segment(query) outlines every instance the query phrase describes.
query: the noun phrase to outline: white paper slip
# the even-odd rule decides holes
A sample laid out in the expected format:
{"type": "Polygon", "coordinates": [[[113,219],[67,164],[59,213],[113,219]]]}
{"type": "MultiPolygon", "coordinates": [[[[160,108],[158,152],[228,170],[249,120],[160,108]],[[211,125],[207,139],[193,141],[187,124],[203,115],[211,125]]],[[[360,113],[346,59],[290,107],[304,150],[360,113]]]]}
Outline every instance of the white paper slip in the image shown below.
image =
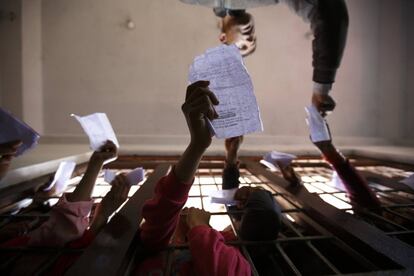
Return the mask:
{"type": "Polygon", "coordinates": [[[332,176],[331,183],[330,181],[331,186],[333,186],[342,191],[346,191],[346,189],[341,179],[335,170],[334,172],[333,170],[332,176]]]}
{"type": "Polygon", "coordinates": [[[15,117],[10,113],[4,109],[0,108],[0,143],[5,143],[17,140],[21,140],[22,144],[17,150],[16,156],[22,155],[26,151],[35,147],[38,143],[40,136],[38,133],[29,126],[20,120],[15,117]]]}
{"type": "Polygon", "coordinates": [[[259,162],[268,167],[272,170],[277,170],[279,166],[279,164],[283,166],[284,167],[289,166],[292,161],[292,160],[297,158],[297,156],[291,154],[280,152],[275,151],[271,151],[263,156],[263,159],[259,162]]]}
{"type": "Polygon", "coordinates": [[[215,108],[220,117],[211,121],[212,133],[218,138],[227,138],[244,135],[249,133],[263,131],[263,127],[257,102],[254,94],[253,85],[238,49],[235,45],[223,45],[209,49],[202,55],[196,57],[190,67],[188,77],[190,84],[200,80],[206,80],[210,81],[209,89],[215,94],[220,103],[215,108]]]}
{"type": "Polygon", "coordinates": [[[140,182],[144,180],[145,173],[143,168],[141,167],[137,167],[126,175],[127,178],[131,186],[132,185],[136,185],[140,182]]]}
{"type": "Polygon", "coordinates": [[[225,204],[228,205],[235,205],[238,203],[237,202],[234,198],[234,196],[238,188],[233,188],[235,189],[222,190],[214,191],[209,194],[209,195],[211,199],[211,203],[225,204]]]}
{"type": "Polygon", "coordinates": [[[79,116],[71,113],[71,116],[75,117],[78,121],[89,138],[90,144],[91,149],[95,151],[99,150],[100,147],[105,144],[106,141],[108,140],[112,141],[119,149],[119,144],[111,124],[106,114],[104,113],[95,113],[85,116],[79,116]]]}
{"type": "Polygon", "coordinates": [[[412,189],[414,189],[414,174],[411,175],[403,180],[400,181],[400,183],[402,183],[408,186],[412,189]]]}
{"type": "Polygon", "coordinates": [[[59,194],[65,191],[66,187],[67,187],[68,181],[71,177],[75,168],[76,164],[75,162],[71,161],[64,161],[60,163],[53,180],[48,187],[45,188],[44,191],[48,191],[55,187],[55,194],[59,194]]]}
{"type": "Polygon", "coordinates": [[[104,181],[110,184],[115,178],[116,176],[116,172],[112,170],[106,169],[104,171],[104,181]]]}
{"type": "Polygon", "coordinates": [[[234,10],[243,10],[251,8],[260,7],[270,5],[274,5],[278,3],[278,1],[276,0],[179,0],[182,2],[188,4],[199,5],[211,8],[220,8],[234,10]]]}
{"type": "Polygon", "coordinates": [[[326,121],[320,114],[316,108],[315,106],[311,105],[312,106],[305,107],[305,108],[307,115],[306,121],[309,128],[311,138],[312,142],[328,141],[331,140],[330,134],[328,128],[326,121]]]}

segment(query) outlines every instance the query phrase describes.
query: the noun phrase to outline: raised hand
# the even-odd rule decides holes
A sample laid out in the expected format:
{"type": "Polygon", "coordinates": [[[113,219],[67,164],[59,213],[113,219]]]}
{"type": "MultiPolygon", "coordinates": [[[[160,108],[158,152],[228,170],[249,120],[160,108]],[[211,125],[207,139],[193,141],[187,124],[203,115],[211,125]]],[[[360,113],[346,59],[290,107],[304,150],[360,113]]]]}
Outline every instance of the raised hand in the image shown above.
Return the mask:
{"type": "Polygon", "coordinates": [[[218,104],[219,102],[215,95],[208,89],[209,81],[198,81],[190,85],[189,85],[187,89],[185,102],[182,106],[182,110],[185,116],[191,137],[191,144],[201,149],[206,149],[211,144],[212,138],[206,119],[213,120],[219,117],[213,106],[218,104]]]}
{"type": "Polygon", "coordinates": [[[107,140],[105,144],[100,147],[99,151],[95,151],[92,156],[90,161],[94,160],[93,161],[101,162],[104,164],[106,164],[115,160],[116,160],[118,153],[118,149],[116,145],[111,141],[107,140]]]}

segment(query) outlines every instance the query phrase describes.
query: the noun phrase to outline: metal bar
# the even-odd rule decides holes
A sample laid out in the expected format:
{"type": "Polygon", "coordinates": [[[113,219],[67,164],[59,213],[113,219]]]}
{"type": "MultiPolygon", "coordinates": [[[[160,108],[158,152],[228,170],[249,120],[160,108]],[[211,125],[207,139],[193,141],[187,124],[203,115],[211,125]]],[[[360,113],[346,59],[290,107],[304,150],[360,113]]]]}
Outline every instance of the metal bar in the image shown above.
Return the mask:
{"type": "Polygon", "coordinates": [[[376,182],[381,185],[385,186],[389,188],[397,190],[401,190],[408,193],[414,193],[410,188],[403,184],[398,182],[398,181],[388,178],[387,178],[382,175],[375,173],[367,171],[358,171],[359,173],[369,181],[376,182]]]}
{"type": "Polygon", "coordinates": [[[326,258],[318,249],[313,246],[311,242],[306,242],[306,243],[311,249],[333,272],[337,274],[341,274],[341,272],[327,259],[326,258]]]}
{"type": "Polygon", "coordinates": [[[165,271],[165,275],[170,275],[173,273],[171,273],[173,261],[174,254],[173,249],[169,249],[166,254],[167,254],[167,263],[165,271]]]}
{"type": "Polygon", "coordinates": [[[78,260],[68,271],[65,275],[118,275],[120,267],[122,266],[125,255],[139,227],[142,217],[141,210],[146,200],[152,197],[154,188],[159,179],[168,173],[171,165],[163,164],[158,166],[155,170],[147,179],[144,183],[123,207],[101,231],[89,247],[85,251],[83,255],[78,260]]]}
{"type": "Polygon", "coordinates": [[[243,159],[247,169],[259,176],[269,180],[272,185],[293,195],[303,206],[307,213],[334,231],[338,237],[345,239],[349,244],[356,243],[361,243],[369,246],[370,250],[374,249],[376,253],[380,253],[400,265],[406,268],[414,268],[414,248],[403,242],[388,236],[383,232],[365,222],[355,218],[349,214],[339,210],[323,201],[316,195],[308,193],[303,186],[295,187],[291,187],[287,181],[266,170],[256,163],[243,159]]]}
{"type": "MultiPolygon", "coordinates": [[[[224,242],[225,244],[234,246],[259,245],[264,245],[278,243],[276,244],[283,243],[302,242],[306,242],[318,240],[328,240],[336,238],[333,236],[309,236],[307,237],[296,237],[284,238],[280,238],[276,240],[260,241],[251,241],[239,240],[224,242]]],[[[184,243],[186,244],[175,245],[171,245],[167,248],[176,249],[180,249],[189,248],[189,243],[184,243]]]]}
{"type": "Polygon", "coordinates": [[[298,275],[302,275],[293,262],[286,253],[283,249],[279,244],[277,244],[275,245],[278,250],[283,258],[290,267],[295,274],[298,275]]]}

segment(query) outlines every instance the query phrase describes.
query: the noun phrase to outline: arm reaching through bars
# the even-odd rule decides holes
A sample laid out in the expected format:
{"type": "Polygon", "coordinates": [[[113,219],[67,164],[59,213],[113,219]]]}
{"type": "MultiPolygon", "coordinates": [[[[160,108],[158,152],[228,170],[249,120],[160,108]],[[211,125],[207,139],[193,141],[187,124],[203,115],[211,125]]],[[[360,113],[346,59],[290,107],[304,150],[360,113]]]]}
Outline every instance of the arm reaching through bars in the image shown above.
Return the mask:
{"type": "Polygon", "coordinates": [[[352,203],[360,206],[366,208],[372,208],[374,209],[380,207],[380,203],[374,193],[369,187],[367,182],[350,163],[348,159],[341,154],[335,147],[331,140],[324,141],[314,142],[315,146],[320,150],[325,160],[330,163],[330,164],[337,173],[344,185],[347,192],[352,203]]]}
{"type": "Polygon", "coordinates": [[[168,176],[162,178],[156,185],[154,197],[145,203],[142,211],[145,222],[141,229],[141,238],[145,246],[152,251],[157,251],[162,249],[167,246],[176,228],[181,210],[187,200],[189,191],[193,182],[195,174],[202,156],[211,143],[212,137],[205,118],[212,120],[218,116],[213,106],[218,104],[218,100],[208,88],[209,81],[199,81],[188,86],[185,101],[182,108],[189,130],[191,138],[188,146],[171,172],[168,176]]]}

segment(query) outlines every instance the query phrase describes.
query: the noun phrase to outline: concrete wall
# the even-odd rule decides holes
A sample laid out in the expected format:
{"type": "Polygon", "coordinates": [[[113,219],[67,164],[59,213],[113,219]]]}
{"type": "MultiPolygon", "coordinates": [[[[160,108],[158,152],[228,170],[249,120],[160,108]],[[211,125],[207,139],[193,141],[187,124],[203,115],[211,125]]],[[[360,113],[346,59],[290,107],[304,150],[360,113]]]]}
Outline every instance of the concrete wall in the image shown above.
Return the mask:
{"type": "MultiPolygon", "coordinates": [[[[218,45],[217,21],[211,10],[201,7],[184,5],[177,0],[126,0],[119,2],[108,0],[38,0],[34,1],[22,0],[25,21],[10,26],[0,23],[0,36],[8,37],[7,43],[0,46],[0,55],[8,57],[19,51],[24,67],[19,67],[18,59],[13,59],[13,66],[0,64],[0,71],[10,75],[14,66],[20,73],[20,81],[2,77],[0,82],[4,105],[14,108],[50,137],[84,137],[80,127],[68,114],[74,113],[85,114],[96,112],[107,112],[121,140],[145,144],[184,143],[187,139],[187,131],[180,109],[184,96],[188,67],[194,57],[209,47],[218,45]],[[16,91],[20,89],[20,100],[16,96],[17,108],[5,95],[5,86],[17,86],[16,91]],[[126,20],[132,20],[136,26],[132,31],[126,28],[126,20]],[[23,39],[15,35],[18,29],[22,29],[23,39]]],[[[407,75],[412,75],[413,68],[406,74],[406,60],[414,61],[407,53],[414,43],[414,36],[406,40],[406,33],[414,30],[412,20],[407,24],[409,0],[348,0],[350,23],[348,43],[332,94],[338,102],[337,110],[328,118],[336,141],[347,143],[376,143],[388,138],[391,142],[414,137],[414,130],[410,130],[414,115],[407,107],[407,100],[412,99],[414,84],[407,75]]],[[[250,10],[256,20],[258,48],[254,55],[245,60],[253,79],[265,129],[264,133],[251,135],[246,141],[246,145],[257,143],[308,143],[303,107],[311,101],[311,38],[307,35],[310,27],[283,5],[250,10]]],[[[0,5],[18,5],[19,1],[3,0],[0,5]]]]}
{"type": "Polygon", "coordinates": [[[21,73],[22,69],[21,54],[21,2],[12,0],[2,0],[0,3],[1,16],[0,27],[0,83],[1,87],[0,89],[2,101],[2,107],[5,107],[21,119],[23,115],[22,98],[21,90],[22,88],[22,82],[21,73]]]}
{"type": "Polygon", "coordinates": [[[41,18],[41,0],[33,0],[11,1],[5,0],[0,3],[0,8],[2,16],[0,23],[0,101],[1,106],[9,110],[18,117],[24,120],[40,133],[43,133],[43,114],[42,61],[41,57],[42,53],[41,18]]]}
{"type": "Polygon", "coordinates": [[[414,102],[414,57],[413,53],[414,45],[414,17],[412,16],[414,12],[414,2],[407,0],[406,13],[408,20],[407,27],[408,31],[407,42],[407,47],[408,51],[407,58],[407,73],[406,75],[407,79],[404,100],[405,105],[403,109],[405,111],[404,118],[404,138],[408,141],[414,141],[414,110],[413,106],[414,102]]]}

